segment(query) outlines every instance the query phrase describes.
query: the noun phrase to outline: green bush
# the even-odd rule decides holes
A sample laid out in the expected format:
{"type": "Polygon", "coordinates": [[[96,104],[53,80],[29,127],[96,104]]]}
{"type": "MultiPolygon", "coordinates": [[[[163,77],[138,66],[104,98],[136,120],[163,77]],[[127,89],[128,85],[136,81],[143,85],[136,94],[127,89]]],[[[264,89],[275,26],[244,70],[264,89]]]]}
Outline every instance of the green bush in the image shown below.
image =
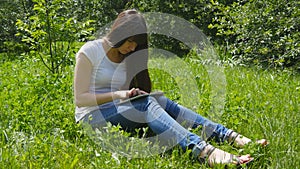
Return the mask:
{"type": "MultiPolygon", "coordinates": [[[[40,1],[34,0],[27,1],[23,0],[16,0],[12,1],[5,1],[0,8],[1,23],[3,31],[0,32],[1,42],[1,52],[20,51],[28,51],[28,46],[32,48],[32,52],[44,59],[50,70],[55,73],[55,67],[62,65],[61,60],[69,60],[63,56],[68,52],[68,43],[76,40],[81,41],[85,41],[89,40],[92,33],[96,38],[100,33],[96,32],[101,28],[115,19],[118,12],[131,8],[135,8],[142,12],[159,12],[172,14],[185,19],[201,29],[222,52],[228,54],[225,58],[232,57],[239,62],[264,65],[269,66],[278,66],[287,67],[289,66],[300,67],[300,57],[299,30],[300,10],[299,6],[300,2],[296,0],[285,1],[267,0],[253,0],[249,1],[241,0],[180,0],[174,1],[152,0],[133,0],[101,1],[93,0],[89,1],[79,0],[74,1],[70,0],[65,1],[59,0],[40,1]],[[60,42],[59,48],[51,53],[50,44],[60,42]],[[23,46],[17,45],[11,45],[20,43],[21,38],[27,44],[23,46]],[[17,23],[18,31],[15,26],[16,19],[19,19],[17,23]],[[22,36],[15,37],[15,33],[22,36]],[[43,51],[43,54],[34,51],[43,51]],[[10,13],[7,11],[20,11],[10,13]],[[50,60],[49,64],[46,60],[50,60]],[[95,30],[88,29],[95,28],[95,30]]],[[[150,36],[150,45],[153,47],[168,50],[180,56],[186,55],[189,51],[187,47],[177,39],[167,37],[163,35],[154,34],[150,36]]]]}
{"type": "Polygon", "coordinates": [[[300,32],[299,22],[300,14],[299,1],[295,0],[286,1],[268,0],[254,0],[248,2],[240,1],[236,2],[229,6],[221,5],[214,3],[214,4],[219,10],[215,14],[216,17],[212,20],[212,24],[208,26],[211,28],[216,28],[218,31],[216,35],[221,37],[226,42],[222,44],[227,44],[226,48],[233,57],[239,59],[244,62],[275,66],[283,66],[285,67],[299,64],[300,58],[300,32]]]}
{"type": "MultiPolygon", "coordinates": [[[[287,1],[265,0],[254,0],[250,1],[240,0],[233,0],[229,1],[219,0],[194,0],[182,1],[184,0],[174,1],[132,0],[127,5],[131,8],[136,8],[144,12],[160,12],[172,14],[181,17],[194,24],[206,35],[210,37],[211,41],[217,46],[219,46],[223,53],[227,53],[240,62],[259,64],[270,66],[281,66],[285,67],[292,66],[299,66],[300,56],[300,46],[299,42],[300,38],[299,32],[300,32],[299,22],[300,14],[299,1],[295,0],[287,1]]],[[[168,37],[154,35],[150,43],[155,47],[171,50],[179,55],[186,54],[185,47],[175,40],[168,37]]]]}
{"type": "MultiPolygon", "coordinates": [[[[215,32],[208,28],[207,24],[208,25],[214,16],[213,15],[214,8],[213,10],[211,5],[209,0],[179,0],[175,2],[173,1],[169,1],[159,0],[155,1],[151,0],[133,0],[128,2],[127,8],[135,8],[143,12],[159,12],[174,15],[184,19],[189,22],[193,24],[202,30],[204,34],[212,38],[214,37],[215,32]]],[[[156,48],[164,49],[175,53],[180,57],[189,53],[189,48],[177,39],[171,37],[167,37],[162,35],[155,34],[150,36],[150,45],[156,48]]],[[[178,34],[183,34],[186,32],[178,32],[178,34]]]]}
{"type": "Polygon", "coordinates": [[[27,45],[22,43],[21,44],[21,39],[20,37],[16,37],[15,35],[18,31],[16,25],[15,27],[16,19],[17,18],[24,18],[30,12],[26,11],[26,10],[32,6],[32,5],[31,1],[11,0],[3,0],[5,1],[1,1],[0,10],[0,26],[1,24],[0,31],[0,53],[11,53],[11,55],[17,54],[17,55],[24,52],[29,50],[27,45]],[[26,9],[23,5],[27,6],[26,9]]]}
{"type": "Polygon", "coordinates": [[[49,1],[41,0],[32,0],[34,3],[33,9],[34,13],[27,19],[24,20],[18,19],[16,23],[18,30],[17,36],[21,36],[23,42],[30,45],[30,53],[35,56],[39,58],[42,62],[52,73],[56,74],[60,73],[65,66],[70,62],[72,57],[74,56],[74,52],[78,50],[74,45],[82,35],[88,37],[94,29],[90,27],[91,19],[84,22],[79,22],[72,14],[72,8],[68,7],[72,5],[72,1],[54,0],[49,1]]]}

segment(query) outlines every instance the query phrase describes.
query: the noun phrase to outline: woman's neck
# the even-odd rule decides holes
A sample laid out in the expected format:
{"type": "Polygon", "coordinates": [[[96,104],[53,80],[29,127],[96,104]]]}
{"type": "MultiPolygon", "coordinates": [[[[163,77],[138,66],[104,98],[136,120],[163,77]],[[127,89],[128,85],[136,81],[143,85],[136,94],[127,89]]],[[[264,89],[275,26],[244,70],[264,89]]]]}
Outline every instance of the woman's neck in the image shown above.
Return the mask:
{"type": "Polygon", "coordinates": [[[119,63],[123,61],[124,59],[124,55],[123,55],[119,52],[118,48],[113,48],[109,46],[107,41],[104,37],[102,44],[105,52],[107,56],[112,62],[119,63]]]}

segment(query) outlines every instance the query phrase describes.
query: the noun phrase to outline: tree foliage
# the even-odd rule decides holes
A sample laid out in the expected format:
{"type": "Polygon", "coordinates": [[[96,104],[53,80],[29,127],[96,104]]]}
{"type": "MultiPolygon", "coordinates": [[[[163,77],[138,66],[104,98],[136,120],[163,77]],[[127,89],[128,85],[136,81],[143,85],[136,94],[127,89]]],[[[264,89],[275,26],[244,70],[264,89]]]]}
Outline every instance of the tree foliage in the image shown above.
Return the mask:
{"type": "MultiPolygon", "coordinates": [[[[100,2],[95,0],[90,1],[78,0],[34,0],[30,1],[32,5],[25,4],[26,8],[30,7],[30,13],[23,12],[25,17],[17,17],[15,24],[17,27],[17,37],[21,37],[22,41],[30,48],[30,55],[28,56],[41,60],[46,67],[53,73],[56,74],[60,72],[66,65],[71,63],[75,52],[78,50],[78,44],[75,42],[82,41],[86,41],[94,37],[97,28],[113,20],[119,11],[115,4],[122,4],[115,1],[115,3],[109,2],[98,3],[100,2]]],[[[25,1],[26,0],[15,0],[24,4],[25,1]]]]}
{"type": "MultiPolygon", "coordinates": [[[[55,68],[68,60],[64,55],[68,55],[68,45],[76,41],[86,41],[90,39],[91,35],[96,35],[97,30],[115,19],[118,13],[125,9],[134,8],[142,12],[161,12],[175,15],[184,19],[192,23],[203,31],[215,45],[220,46],[221,52],[229,54],[230,57],[241,62],[260,64],[275,66],[295,66],[300,67],[299,21],[300,17],[300,9],[299,1],[295,0],[284,0],[280,1],[272,0],[174,0],[124,0],[106,1],[92,0],[88,1],[82,0],[14,0],[10,1],[1,1],[0,13],[2,29],[0,33],[1,41],[1,52],[18,51],[28,51],[29,46],[32,53],[43,56],[44,61],[51,71],[56,72],[55,68]],[[20,44],[22,40],[26,45],[20,44]],[[15,34],[21,35],[16,38],[15,34]],[[17,21],[17,28],[15,25],[17,21]]],[[[188,50],[181,42],[176,39],[159,35],[150,35],[150,44],[154,47],[165,49],[175,53],[179,56],[187,54],[188,50]]]]}
{"type": "MultiPolygon", "coordinates": [[[[300,39],[299,32],[300,27],[299,23],[300,15],[299,1],[295,0],[285,0],[281,1],[273,0],[253,0],[249,1],[243,0],[232,0],[228,1],[222,0],[187,0],[165,1],[160,0],[155,2],[151,0],[133,0],[129,2],[130,6],[146,12],[161,12],[173,14],[189,21],[194,24],[203,31],[206,35],[210,37],[212,42],[220,46],[235,59],[245,63],[251,63],[275,66],[299,66],[300,58],[300,39]]],[[[172,40],[167,41],[163,38],[154,40],[154,44],[162,48],[171,49],[179,54],[182,48],[178,48],[178,42],[172,40]]]]}
{"type": "Polygon", "coordinates": [[[216,36],[219,36],[227,42],[227,49],[234,57],[246,62],[257,63],[261,63],[265,65],[278,66],[289,66],[296,65],[300,66],[300,24],[300,3],[296,0],[282,0],[284,1],[270,0],[264,1],[260,0],[256,0],[245,2],[239,0],[239,1],[227,6],[214,3],[214,6],[219,9],[215,14],[215,17],[209,27],[218,29],[216,36]]]}
{"type": "Polygon", "coordinates": [[[22,37],[22,41],[29,45],[31,50],[31,54],[38,57],[44,64],[52,73],[59,73],[61,68],[62,68],[71,61],[70,57],[76,49],[74,43],[78,41],[82,36],[88,37],[94,29],[89,26],[94,21],[88,20],[83,22],[79,22],[76,16],[72,15],[72,8],[68,8],[72,4],[72,0],[33,0],[34,5],[33,8],[34,13],[25,20],[18,19],[16,23],[19,31],[16,35],[22,37]]]}
{"type": "MultiPolygon", "coordinates": [[[[142,0],[144,1],[136,0],[130,0],[127,5],[130,8],[135,8],[143,12],[160,12],[174,15],[183,18],[188,21],[192,23],[202,30],[204,34],[213,38],[215,33],[214,31],[209,29],[207,26],[210,22],[214,16],[213,15],[213,10],[209,0],[178,0],[174,1],[166,0],[168,1],[159,0],[155,1],[151,0],[142,0]]],[[[157,48],[159,48],[171,51],[175,53],[179,56],[186,55],[190,50],[182,43],[176,39],[159,35],[152,35],[150,38],[150,44],[157,48]]],[[[183,32],[179,32],[180,34],[185,33],[183,32]]]]}
{"type": "Polygon", "coordinates": [[[21,43],[21,39],[20,37],[16,37],[15,35],[18,31],[16,25],[15,27],[16,22],[16,18],[26,18],[27,16],[31,11],[28,11],[28,7],[29,8],[33,6],[31,0],[2,0],[4,1],[0,1],[0,32],[0,52],[19,53],[21,53],[25,51],[28,51],[28,47],[25,45],[21,43]]]}

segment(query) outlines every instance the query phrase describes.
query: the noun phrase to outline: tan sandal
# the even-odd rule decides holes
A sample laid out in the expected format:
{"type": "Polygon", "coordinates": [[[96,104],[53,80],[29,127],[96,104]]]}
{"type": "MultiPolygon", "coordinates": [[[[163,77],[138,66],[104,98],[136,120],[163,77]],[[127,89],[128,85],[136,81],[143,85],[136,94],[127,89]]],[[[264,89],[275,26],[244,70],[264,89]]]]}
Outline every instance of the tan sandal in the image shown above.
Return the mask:
{"type": "Polygon", "coordinates": [[[253,161],[253,158],[248,154],[249,155],[238,156],[231,154],[216,148],[208,144],[203,151],[198,157],[198,159],[200,163],[204,163],[207,162],[207,163],[210,167],[214,167],[212,166],[220,164],[223,165],[234,165],[238,166],[242,164],[247,164],[252,161],[253,161]]]}

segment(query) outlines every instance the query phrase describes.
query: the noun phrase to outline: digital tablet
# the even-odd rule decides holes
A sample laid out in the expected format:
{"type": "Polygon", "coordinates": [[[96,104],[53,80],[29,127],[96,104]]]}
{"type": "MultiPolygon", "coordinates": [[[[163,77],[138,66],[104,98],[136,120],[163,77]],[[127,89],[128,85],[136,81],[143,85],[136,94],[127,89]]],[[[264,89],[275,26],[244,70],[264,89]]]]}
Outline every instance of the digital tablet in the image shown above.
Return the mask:
{"type": "Polygon", "coordinates": [[[146,97],[151,96],[155,96],[153,97],[157,96],[161,96],[165,94],[164,93],[159,91],[155,92],[152,92],[148,94],[141,94],[124,100],[122,100],[117,104],[121,104],[133,101],[134,100],[135,100],[146,97]]]}

